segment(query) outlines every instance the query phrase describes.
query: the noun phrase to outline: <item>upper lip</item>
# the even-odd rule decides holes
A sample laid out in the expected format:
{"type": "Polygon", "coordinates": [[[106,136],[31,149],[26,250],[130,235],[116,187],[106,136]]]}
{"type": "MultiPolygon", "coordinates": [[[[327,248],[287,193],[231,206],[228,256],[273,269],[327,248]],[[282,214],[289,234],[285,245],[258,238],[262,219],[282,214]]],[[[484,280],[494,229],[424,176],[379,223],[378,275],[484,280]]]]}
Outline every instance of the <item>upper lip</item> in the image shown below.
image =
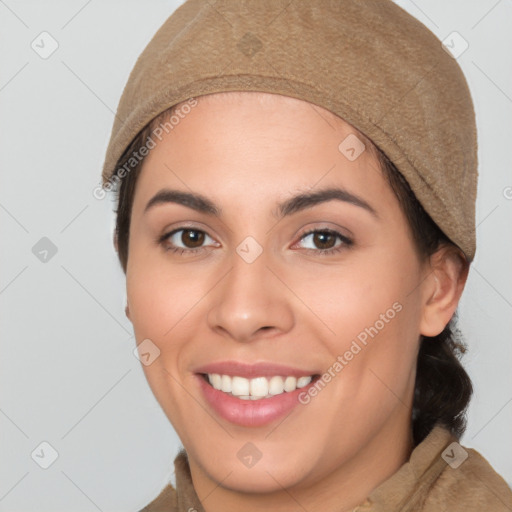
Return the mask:
{"type": "Polygon", "coordinates": [[[239,376],[247,378],[281,376],[294,376],[296,377],[316,375],[320,372],[269,362],[261,362],[249,364],[237,361],[223,361],[206,364],[200,367],[196,368],[195,372],[205,374],[220,374],[232,376],[239,376]]]}

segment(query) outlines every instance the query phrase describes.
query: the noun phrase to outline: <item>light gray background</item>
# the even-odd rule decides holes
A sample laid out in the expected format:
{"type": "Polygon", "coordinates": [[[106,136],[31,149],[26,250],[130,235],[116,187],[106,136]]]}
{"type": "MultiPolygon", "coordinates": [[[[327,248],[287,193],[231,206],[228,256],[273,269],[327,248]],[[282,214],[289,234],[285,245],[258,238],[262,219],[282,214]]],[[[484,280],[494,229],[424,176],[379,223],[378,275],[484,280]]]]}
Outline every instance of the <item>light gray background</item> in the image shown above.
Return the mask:
{"type": "MultiPolygon", "coordinates": [[[[180,443],[149,389],[138,360],[132,354],[135,344],[130,324],[124,316],[125,282],[112,246],[113,206],[111,199],[96,200],[91,193],[99,181],[101,168],[117,104],[131,68],[153,34],[181,1],[30,1],[0,0],[0,218],[2,231],[0,288],[1,326],[1,395],[0,408],[1,446],[0,511],[136,511],[149,502],[173,476],[173,461],[180,443]],[[30,46],[43,30],[49,32],[59,46],[53,55],[43,60],[30,46]],[[30,455],[45,440],[58,451],[58,459],[47,469],[40,468],[30,455]],[[42,237],[50,238],[58,252],[44,264],[31,250],[42,237]]],[[[510,484],[512,480],[512,377],[512,235],[512,158],[510,153],[512,126],[512,2],[505,0],[399,0],[400,4],[443,40],[456,30],[470,45],[459,58],[474,98],[479,132],[480,175],[477,208],[478,250],[460,307],[461,325],[470,349],[464,361],[476,389],[469,411],[469,426],[461,444],[478,449],[510,484]]]]}

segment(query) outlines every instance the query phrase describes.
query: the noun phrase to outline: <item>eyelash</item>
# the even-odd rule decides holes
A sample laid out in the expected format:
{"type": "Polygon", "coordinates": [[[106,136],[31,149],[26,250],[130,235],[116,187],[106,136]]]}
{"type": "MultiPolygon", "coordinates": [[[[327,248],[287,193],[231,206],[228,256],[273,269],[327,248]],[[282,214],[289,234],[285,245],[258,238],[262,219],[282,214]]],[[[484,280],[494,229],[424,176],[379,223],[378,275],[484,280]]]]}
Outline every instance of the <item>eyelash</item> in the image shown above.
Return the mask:
{"type": "MultiPolygon", "coordinates": [[[[301,235],[300,240],[304,239],[307,236],[317,233],[324,233],[338,237],[343,242],[339,246],[327,249],[306,249],[306,251],[312,251],[319,254],[319,255],[326,256],[338,253],[352,246],[354,241],[334,230],[325,228],[323,229],[313,229],[306,232],[301,235]]],[[[166,246],[166,244],[171,236],[181,231],[191,231],[199,233],[203,233],[208,236],[207,233],[201,230],[188,227],[183,227],[174,230],[161,236],[157,241],[158,244],[163,246],[164,250],[181,255],[185,253],[191,253],[200,254],[206,247],[202,247],[195,249],[166,246]]]]}

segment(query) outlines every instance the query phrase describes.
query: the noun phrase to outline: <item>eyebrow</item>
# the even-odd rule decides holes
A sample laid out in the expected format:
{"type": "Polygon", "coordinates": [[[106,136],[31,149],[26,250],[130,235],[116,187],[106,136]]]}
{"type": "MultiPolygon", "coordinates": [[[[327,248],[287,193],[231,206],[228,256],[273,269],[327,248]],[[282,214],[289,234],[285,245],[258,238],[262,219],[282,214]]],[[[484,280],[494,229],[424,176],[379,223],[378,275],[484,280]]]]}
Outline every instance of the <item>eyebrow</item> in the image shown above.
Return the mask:
{"type": "MultiPolygon", "coordinates": [[[[278,218],[288,216],[321,203],[333,200],[339,200],[359,207],[371,213],[377,220],[379,216],[374,208],[366,201],[360,197],[341,188],[327,188],[312,192],[300,193],[278,204],[277,211],[273,211],[273,215],[278,218]]],[[[157,205],[169,203],[179,204],[205,214],[220,217],[222,214],[222,209],[216,206],[211,200],[200,194],[186,192],[167,188],[161,190],[154,195],[147,204],[144,210],[144,214],[153,207],[157,205]]]]}

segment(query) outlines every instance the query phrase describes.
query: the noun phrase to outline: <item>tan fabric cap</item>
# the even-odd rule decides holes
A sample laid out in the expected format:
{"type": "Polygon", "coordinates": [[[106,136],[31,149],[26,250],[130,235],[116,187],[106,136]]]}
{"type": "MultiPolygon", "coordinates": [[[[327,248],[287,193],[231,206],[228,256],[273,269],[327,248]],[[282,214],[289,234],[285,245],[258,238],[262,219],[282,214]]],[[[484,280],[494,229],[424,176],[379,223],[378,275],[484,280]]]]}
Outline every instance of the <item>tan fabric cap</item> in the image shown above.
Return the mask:
{"type": "Polygon", "coordinates": [[[138,58],[121,98],[113,128],[102,175],[104,188],[112,180],[118,160],[138,132],[156,116],[168,108],[189,98],[222,91],[258,91],[281,94],[308,101],[332,111],[370,138],[393,162],[405,177],[424,208],[448,237],[462,249],[470,262],[475,254],[475,206],[477,179],[477,137],[474,109],[468,85],[456,60],[444,49],[440,40],[422,24],[390,0],[188,0],[169,17],[138,58]]]}

